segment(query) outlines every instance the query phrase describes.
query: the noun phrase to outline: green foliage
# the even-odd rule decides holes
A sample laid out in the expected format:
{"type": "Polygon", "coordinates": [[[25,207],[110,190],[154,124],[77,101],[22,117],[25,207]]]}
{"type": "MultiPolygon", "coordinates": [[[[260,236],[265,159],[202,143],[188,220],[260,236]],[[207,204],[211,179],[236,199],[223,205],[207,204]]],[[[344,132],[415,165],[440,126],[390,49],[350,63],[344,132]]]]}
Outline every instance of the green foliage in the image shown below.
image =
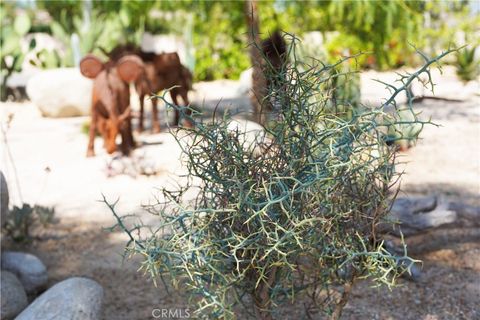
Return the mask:
{"type": "Polygon", "coordinates": [[[211,7],[205,20],[201,22],[201,27],[203,32],[198,32],[194,37],[194,42],[196,49],[196,59],[195,74],[197,79],[206,80],[212,80],[222,78],[238,78],[241,72],[250,66],[250,62],[247,53],[246,48],[247,38],[245,33],[240,31],[246,31],[245,27],[241,28],[237,34],[232,32],[232,21],[229,20],[229,11],[225,11],[224,4],[216,3],[211,7]]]}
{"type": "Polygon", "coordinates": [[[75,29],[73,23],[73,17],[81,16],[82,12],[82,1],[72,0],[57,0],[53,1],[45,0],[36,0],[35,2],[38,9],[43,9],[48,12],[55,22],[60,23],[61,27],[69,34],[73,33],[75,29]]]}
{"type": "MultiPolygon", "coordinates": [[[[144,31],[143,24],[137,27],[135,30],[131,29],[129,22],[130,17],[121,10],[119,15],[107,14],[103,14],[98,11],[94,11],[93,15],[97,17],[91,21],[88,28],[85,28],[84,22],[80,16],[75,16],[71,19],[73,31],[79,38],[80,52],[82,56],[88,53],[94,53],[102,55],[103,53],[102,49],[108,51],[112,49],[116,46],[123,43],[134,43],[139,44],[144,31]]],[[[38,55],[41,64],[40,67],[48,68],[59,67],[69,67],[74,66],[72,43],[72,35],[66,30],[62,26],[61,22],[53,21],[50,26],[51,31],[53,36],[64,44],[65,48],[65,52],[61,54],[55,51],[49,51],[43,50],[38,55]]]]}
{"type": "Polygon", "coordinates": [[[76,34],[79,38],[80,52],[82,56],[88,53],[104,54],[102,49],[108,51],[120,44],[131,43],[140,44],[142,34],[145,30],[145,15],[154,2],[134,1],[94,1],[91,16],[87,23],[87,8],[82,8],[82,2],[65,0],[55,2],[53,6],[50,6],[51,1],[39,1],[39,6],[46,9],[54,18],[49,27],[51,34],[65,45],[65,53],[61,53],[44,50],[37,55],[40,61],[40,67],[48,68],[55,67],[70,67],[75,64],[72,46],[72,35],[76,34]]]}
{"type": "MultiPolygon", "coordinates": [[[[339,35],[324,44],[328,47],[329,61],[335,61],[348,51],[350,55],[368,51],[371,54],[360,57],[358,62],[360,66],[384,69],[399,66],[417,61],[411,61],[414,51],[408,42],[415,43],[421,40],[423,3],[403,0],[393,1],[298,1],[294,2],[260,1],[258,5],[261,32],[264,38],[276,28],[300,35],[304,32],[318,30],[324,32],[339,31],[339,35]]],[[[241,37],[245,41],[245,18],[243,14],[243,3],[199,1],[194,7],[196,12],[200,12],[195,23],[196,35],[195,39],[196,55],[196,75],[199,80],[214,79],[220,77],[236,77],[248,63],[246,48],[235,41],[241,37]],[[218,48],[218,39],[222,39],[222,46],[218,48]],[[229,63],[238,60],[237,65],[229,63]],[[210,35],[205,42],[205,34],[210,35]]],[[[185,9],[192,4],[179,2],[175,7],[185,9]]]]}
{"type": "MultiPolygon", "coordinates": [[[[418,46],[423,47],[425,52],[431,55],[436,55],[444,49],[453,46],[459,47],[468,44],[476,47],[480,45],[480,38],[476,35],[476,31],[480,22],[480,14],[476,13],[474,14],[470,7],[469,1],[427,1],[425,4],[425,12],[424,27],[421,31],[421,37],[419,37],[418,46]]],[[[449,62],[454,63],[454,57],[452,56],[449,62]]]]}
{"type": "MultiPolygon", "coordinates": [[[[88,30],[82,27],[87,3],[74,0],[61,0],[55,1],[37,0],[38,8],[47,10],[54,19],[50,31],[55,37],[59,36],[67,49],[64,55],[43,51],[39,56],[43,67],[73,65],[73,57],[71,52],[70,35],[75,32],[79,35],[82,54],[93,51],[100,53],[98,46],[108,50],[124,42],[139,43],[143,30],[155,33],[172,33],[183,36],[189,47],[192,41],[194,49],[189,54],[195,54],[195,61],[189,57],[187,63],[190,68],[194,67],[195,80],[210,80],[222,78],[237,78],[241,72],[250,66],[247,49],[246,25],[243,1],[195,1],[191,0],[179,1],[172,0],[158,1],[92,1],[92,21],[88,30]],[[173,13],[174,19],[163,19],[167,13],[173,13]],[[191,17],[193,21],[187,21],[186,16],[191,17]]],[[[433,56],[453,43],[459,30],[468,35],[473,35],[480,16],[469,14],[468,1],[434,1],[383,0],[379,1],[259,1],[258,6],[262,39],[277,28],[298,35],[311,31],[320,31],[325,34],[336,32],[335,36],[328,38],[324,43],[330,64],[343,56],[366,52],[368,53],[358,58],[359,67],[381,69],[394,68],[404,65],[415,65],[421,62],[414,54],[414,49],[407,43],[414,43],[433,56]],[[452,17],[456,27],[451,28],[452,17]]],[[[467,39],[468,43],[478,47],[478,39],[467,39]]]]}
{"type": "Polygon", "coordinates": [[[12,210],[8,213],[4,229],[5,227],[6,234],[15,241],[27,241],[32,237],[30,236],[31,230],[34,226],[40,225],[45,227],[53,222],[55,212],[54,208],[52,208],[36,205],[32,207],[28,204],[25,204],[21,207],[14,206],[12,210]]]}
{"type": "MultiPolygon", "coordinates": [[[[282,317],[278,308],[287,302],[302,302],[301,310],[312,311],[311,307],[323,314],[333,314],[337,319],[348,298],[348,291],[355,279],[368,277],[378,284],[394,285],[396,278],[406,269],[397,267],[400,258],[412,262],[407,256],[399,257],[391,255],[377,236],[375,227],[388,214],[391,203],[390,190],[398,174],[395,169],[395,149],[384,144],[384,137],[389,127],[404,123],[397,111],[395,98],[424,72],[430,77],[429,67],[449,52],[434,59],[426,58],[425,65],[416,72],[402,76],[398,87],[391,85],[392,95],[384,104],[346,116],[331,109],[332,89],[329,83],[346,60],[330,65],[302,66],[296,59],[294,44],[292,51],[293,61],[280,72],[270,75],[282,90],[271,91],[271,96],[281,106],[273,115],[275,119],[262,134],[249,138],[250,133],[229,129],[231,119],[228,114],[209,123],[196,123],[195,129],[186,129],[186,135],[175,136],[183,152],[189,181],[175,190],[162,189],[162,198],[150,211],[158,217],[160,225],[154,229],[136,225],[130,230],[116,212],[113,205],[109,205],[118,222],[117,226],[126,231],[130,238],[127,251],[145,257],[141,268],[155,279],[167,277],[174,287],[185,290],[197,308],[194,315],[206,319],[235,319],[234,306],[252,302],[260,318],[282,317]],[[392,112],[386,112],[386,107],[392,107],[392,112]],[[311,305],[304,300],[312,298],[311,305]]],[[[409,105],[413,118],[409,123],[422,125],[427,124],[418,118],[409,105]]]]}
{"type": "MultiPolygon", "coordinates": [[[[243,1],[162,1],[155,5],[153,9],[170,12],[194,12],[193,19],[193,44],[195,57],[194,80],[210,80],[222,78],[237,78],[250,64],[246,47],[247,43],[245,19],[243,12],[243,1]]],[[[176,32],[180,29],[183,34],[184,39],[189,37],[187,30],[181,30],[181,20],[172,21],[159,28],[159,19],[147,19],[147,30],[156,31],[154,30],[176,32]]]]}
{"type": "Polygon", "coordinates": [[[337,33],[326,41],[325,45],[328,56],[328,61],[332,62],[352,54],[367,53],[359,56],[357,60],[359,66],[364,66],[373,67],[374,63],[374,58],[367,52],[373,52],[373,48],[371,44],[367,42],[362,41],[357,37],[353,35],[345,34],[341,33],[337,33]]]}
{"type": "MultiPolygon", "coordinates": [[[[5,101],[7,97],[6,85],[9,78],[14,71],[20,71],[25,56],[21,49],[20,44],[21,40],[31,28],[31,20],[27,13],[23,13],[16,15],[12,15],[13,8],[8,7],[5,3],[0,3],[0,18],[1,22],[0,45],[1,49],[0,51],[1,79],[2,77],[0,100],[5,101]]],[[[35,46],[34,42],[30,43],[31,49],[35,46]]]]}
{"type": "Polygon", "coordinates": [[[16,17],[14,21],[14,26],[13,26],[16,33],[17,34],[21,36],[25,35],[30,29],[31,25],[30,17],[26,14],[21,14],[16,17]]]}
{"type": "Polygon", "coordinates": [[[392,59],[391,51],[399,43],[403,44],[397,49],[400,49],[400,55],[411,55],[413,52],[407,44],[407,40],[415,44],[418,33],[422,25],[422,2],[399,0],[392,1],[332,1],[328,8],[329,15],[334,29],[343,33],[356,36],[362,42],[372,47],[375,58],[375,66],[382,69],[399,65],[403,61],[397,61],[392,59]]]}
{"type": "MultiPolygon", "coordinates": [[[[238,78],[241,72],[251,66],[247,48],[246,19],[244,13],[244,1],[162,1],[153,7],[158,10],[195,12],[193,24],[193,40],[195,51],[195,66],[194,75],[197,80],[211,80],[223,78],[229,78],[234,79],[238,78]]],[[[259,5],[260,15],[262,26],[262,31],[265,37],[271,32],[288,25],[289,21],[288,15],[277,15],[273,7],[273,1],[261,1],[259,5]]],[[[146,24],[148,28],[157,28],[158,21],[148,19],[146,24]]],[[[164,30],[174,30],[178,28],[174,24],[165,26],[164,30]]]]}
{"type": "Polygon", "coordinates": [[[456,60],[457,74],[463,81],[467,82],[476,79],[480,74],[480,61],[476,60],[475,54],[478,47],[474,47],[470,48],[465,48],[461,50],[456,53],[456,60]]]}

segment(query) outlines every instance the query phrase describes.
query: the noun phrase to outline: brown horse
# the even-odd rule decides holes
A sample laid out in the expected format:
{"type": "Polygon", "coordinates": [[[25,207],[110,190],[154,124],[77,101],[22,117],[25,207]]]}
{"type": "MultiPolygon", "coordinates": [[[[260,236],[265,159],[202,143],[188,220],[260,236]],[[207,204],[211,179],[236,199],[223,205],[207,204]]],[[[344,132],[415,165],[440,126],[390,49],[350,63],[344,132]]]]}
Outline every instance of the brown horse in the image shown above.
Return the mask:
{"type": "MultiPolygon", "coordinates": [[[[170,95],[174,104],[179,107],[179,97],[181,97],[184,105],[189,105],[188,95],[188,91],[192,89],[192,83],[193,77],[189,70],[181,64],[180,59],[177,53],[165,53],[159,54],[143,52],[136,46],[127,44],[117,47],[107,54],[112,61],[116,61],[127,54],[136,54],[143,60],[144,64],[143,72],[135,83],[135,87],[140,99],[139,131],[143,131],[144,107],[144,100],[145,96],[153,95],[157,94],[160,90],[170,89],[170,95]]],[[[152,128],[153,132],[160,132],[160,127],[158,117],[157,98],[152,96],[152,128]]],[[[175,125],[179,125],[180,119],[180,113],[177,108],[175,111],[175,125]]],[[[186,127],[192,125],[188,119],[185,123],[186,127]]]]}
{"type": "Polygon", "coordinates": [[[116,137],[120,133],[122,139],[121,146],[121,150],[123,154],[128,155],[130,151],[135,145],[132,133],[131,118],[129,83],[137,80],[143,72],[144,67],[141,59],[135,55],[126,55],[117,61],[109,61],[102,63],[100,59],[93,55],[88,55],[81,60],[80,67],[81,72],[84,76],[94,80],[92,92],[91,121],[89,132],[89,141],[87,151],[87,157],[94,156],[94,139],[97,129],[104,139],[104,144],[107,152],[111,154],[117,150],[116,137]]]}

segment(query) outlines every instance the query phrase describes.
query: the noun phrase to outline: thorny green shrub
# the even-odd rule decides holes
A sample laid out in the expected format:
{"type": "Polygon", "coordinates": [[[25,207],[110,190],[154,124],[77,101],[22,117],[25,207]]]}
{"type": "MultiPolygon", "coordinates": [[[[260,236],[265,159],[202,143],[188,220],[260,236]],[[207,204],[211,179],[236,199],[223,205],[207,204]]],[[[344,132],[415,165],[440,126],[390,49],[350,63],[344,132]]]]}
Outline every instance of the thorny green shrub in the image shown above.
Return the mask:
{"type": "Polygon", "coordinates": [[[399,275],[415,261],[408,257],[405,246],[404,256],[398,257],[388,252],[376,231],[376,226],[389,212],[392,201],[392,192],[399,175],[396,170],[395,148],[385,142],[389,127],[405,123],[399,116],[399,109],[410,110],[413,116],[408,122],[422,126],[432,122],[420,120],[412,109],[411,99],[406,107],[397,106],[394,99],[422,74],[430,75],[429,68],[451,50],[431,59],[422,54],[426,64],[416,72],[401,76],[399,86],[387,85],[393,93],[382,105],[363,109],[347,117],[331,109],[332,90],[325,89],[337,74],[331,71],[347,61],[343,60],[333,65],[318,63],[300,67],[295,57],[295,41],[291,41],[290,55],[293,61],[283,66],[281,72],[272,72],[274,86],[269,91],[279,107],[265,132],[252,140],[245,137],[245,131],[228,129],[231,118],[227,115],[209,122],[197,122],[194,129],[185,129],[187,134],[175,138],[182,149],[188,174],[188,182],[174,190],[162,189],[162,197],[150,210],[158,216],[159,225],[142,234],[146,227],[138,224],[132,228],[115,212],[114,204],[108,204],[118,222],[116,226],[127,232],[130,238],[126,248],[129,254],[139,254],[144,257],[141,268],[155,280],[160,278],[168,288],[166,279],[177,289],[186,292],[195,308],[194,317],[209,318],[235,319],[237,306],[248,312],[247,302],[253,304],[256,316],[263,319],[281,318],[279,306],[288,302],[303,302],[299,312],[305,311],[307,317],[325,315],[338,318],[347,300],[350,289],[356,279],[369,277],[375,284],[392,286],[399,275]],[[192,201],[188,199],[193,190],[196,195],[192,201]],[[398,267],[399,260],[410,262],[398,267]]]}

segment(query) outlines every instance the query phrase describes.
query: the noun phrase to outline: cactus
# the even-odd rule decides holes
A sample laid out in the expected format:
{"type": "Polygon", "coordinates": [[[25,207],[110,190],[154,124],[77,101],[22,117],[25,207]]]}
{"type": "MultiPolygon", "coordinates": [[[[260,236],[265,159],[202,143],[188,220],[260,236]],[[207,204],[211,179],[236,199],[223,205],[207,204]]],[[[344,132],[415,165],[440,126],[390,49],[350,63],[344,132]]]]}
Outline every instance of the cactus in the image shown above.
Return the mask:
{"type": "Polygon", "coordinates": [[[337,109],[339,108],[343,110],[351,110],[360,107],[361,101],[361,92],[360,75],[354,71],[354,70],[349,64],[345,64],[340,67],[332,69],[333,89],[334,87],[333,94],[334,104],[337,109]]]}
{"type": "MultiPolygon", "coordinates": [[[[1,101],[5,101],[7,98],[7,81],[14,71],[20,71],[23,61],[25,56],[21,49],[20,44],[22,37],[27,34],[31,27],[31,21],[29,16],[25,13],[16,16],[12,24],[9,20],[5,11],[6,10],[0,10],[0,19],[2,22],[2,30],[0,40],[0,45],[2,49],[0,52],[1,68],[1,92],[0,97],[1,101]]],[[[33,40],[30,44],[30,48],[35,47],[35,43],[33,40]]]]}
{"type": "MultiPolygon", "coordinates": [[[[140,26],[136,27],[134,32],[128,28],[129,19],[124,14],[117,16],[109,16],[105,15],[102,19],[97,19],[90,22],[88,28],[85,27],[82,18],[76,15],[72,19],[73,30],[79,40],[78,52],[82,55],[95,51],[101,43],[101,48],[108,51],[115,47],[119,42],[129,42],[139,43],[144,30],[144,24],[142,19],[140,26]],[[127,39],[124,35],[128,35],[127,39]]],[[[53,37],[57,39],[65,45],[65,52],[61,54],[55,51],[44,51],[40,52],[38,57],[41,62],[40,67],[45,68],[64,66],[71,66],[75,65],[74,53],[72,36],[58,21],[53,21],[50,26],[53,37]]],[[[97,16],[101,13],[95,12],[97,16]]]]}
{"type": "MultiPolygon", "coordinates": [[[[331,93],[331,106],[338,115],[342,115],[350,119],[360,106],[361,102],[361,92],[360,75],[356,72],[357,59],[358,55],[353,59],[348,59],[336,67],[331,69],[331,80],[324,85],[323,90],[331,93]]],[[[299,44],[295,59],[301,62],[299,66],[304,72],[310,69],[315,65],[318,65],[337,62],[339,60],[337,56],[333,56],[326,49],[322,35],[318,33],[311,33],[306,35],[304,41],[299,44]]],[[[350,52],[346,51],[344,56],[350,56],[350,52]]],[[[321,95],[314,99],[322,99],[322,93],[321,95]]]]}
{"type": "Polygon", "coordinates": [[[473,80],[479,76],[480,72],[480,61],[475,58],[475,54],[477,47],[472,47],[471,49],[465,48],[457,52],[456,56],[456,60],[457,74],[461,80],[467,82],[473,80]]]}
{"type": "Polygon", "coordinates": [[[407,151],[410,147],[414,146],[422,129],[422,125],[417,123],[413,121],[417,116],[413,111],[407,108],[402,108],[397,111],[398,119],[399,123],[388,127],[388,129],[385,138],[387,143],[391,142],[395,144],[401,151],[407,151]]]}

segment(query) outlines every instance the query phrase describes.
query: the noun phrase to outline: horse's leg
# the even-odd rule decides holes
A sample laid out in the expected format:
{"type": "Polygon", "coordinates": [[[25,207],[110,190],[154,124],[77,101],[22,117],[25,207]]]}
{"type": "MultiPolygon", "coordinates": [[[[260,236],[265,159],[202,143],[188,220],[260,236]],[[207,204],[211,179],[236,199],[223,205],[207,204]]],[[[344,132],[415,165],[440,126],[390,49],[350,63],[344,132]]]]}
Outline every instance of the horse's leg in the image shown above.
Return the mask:
{"type": "Polygon", "coordinates": [[[144,99],[145,95],[144,94],[140,94],[142,95],[139,95],[140,101],[140,111],[139,120],[138,131],[141,132],[144,130],[144,99]]]}
{"type": "Polygon", "coordinates": [[[177,92],[176,88],[175,88],[170,91],[171,98],[175,106],[175,114],[174,125],[177,126],[179,125],[180,119],[180,113],[178,109],[180,107],[178,101],[177,96],[178,92],[177,92]]]}
{"type": "Polygon", "coordinates": [[[151,99],[152,103],[152,132],[155,133],[159,133],[161,129],[158,117],[158,106],[157,108],[158,99],[154,97],[151,99]]]}

